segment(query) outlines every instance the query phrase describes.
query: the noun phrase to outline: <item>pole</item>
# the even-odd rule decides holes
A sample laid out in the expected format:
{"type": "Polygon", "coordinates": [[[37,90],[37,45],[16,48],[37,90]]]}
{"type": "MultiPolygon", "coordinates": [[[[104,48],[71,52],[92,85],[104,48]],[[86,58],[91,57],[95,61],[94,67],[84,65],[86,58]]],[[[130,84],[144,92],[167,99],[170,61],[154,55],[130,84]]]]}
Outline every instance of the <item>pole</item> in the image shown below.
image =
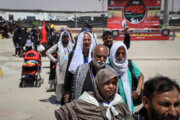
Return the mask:
{"type": "Polygon", "coordinates": [[[173,13],[174,9],[174,0],[172,0],[172,4],[171,8],[172,6],[171,10],[173,13]]]}
{"type": "Polygon", "coordinates": [[[104,0],[102,0],[102,11],[104,14],[104,0]]]}
{"type": "Polygon", "coordinates": [[[105,17],[104,6],[104,2],[106,1],[102,0],[100,0],[102,1],[102,16],[101,14],[102,20],[102,30],[103,32],[105,27],[104,24],[105,17]]]}
{"type": "Polygon", "coordinates": [[[75,13],[75,28],[77,28],[77,10],[75,13]]]}
{"type": "Polygon", "coordinates": [[[163,22],[164,20],[163,24],[164,22],[164,26],[166,29],[169,24],[168,22],[169,22],[168,18],[169,14],[168,7],[168,0],[164,0],[164,14],[163,15],[164,19],[163,22]]]}

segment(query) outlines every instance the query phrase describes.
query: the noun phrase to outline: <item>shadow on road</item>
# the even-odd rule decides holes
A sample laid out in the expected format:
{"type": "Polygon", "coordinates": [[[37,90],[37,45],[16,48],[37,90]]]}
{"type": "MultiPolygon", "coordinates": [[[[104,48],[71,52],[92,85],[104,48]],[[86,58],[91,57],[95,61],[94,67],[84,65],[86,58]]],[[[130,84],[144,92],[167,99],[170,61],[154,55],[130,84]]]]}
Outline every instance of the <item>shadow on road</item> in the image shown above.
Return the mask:
{"type": "Polygon", "coordinates": [[[31,83],[26,83],[26,85],[22,87],[20,84],[22,83],[19,83],[19,88],[32,88],[37,87],[33,85],[35,84],[33,82],[31,83]]]}
{"type": "Polygon", "coordinates": [[[50,102],[52,104],[56,104],[56,96],[55,95],[51,95],[48,99],[42,99],[38,101],[43,102],[50,102]]]}

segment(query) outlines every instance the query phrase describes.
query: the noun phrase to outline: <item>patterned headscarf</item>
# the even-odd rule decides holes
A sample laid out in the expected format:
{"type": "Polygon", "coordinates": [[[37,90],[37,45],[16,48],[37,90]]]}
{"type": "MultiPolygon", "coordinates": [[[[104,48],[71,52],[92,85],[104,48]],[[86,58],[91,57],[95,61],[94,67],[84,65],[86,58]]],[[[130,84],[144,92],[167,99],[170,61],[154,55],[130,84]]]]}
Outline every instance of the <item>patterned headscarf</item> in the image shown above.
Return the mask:
{"type": "MultiPolygon", "coordinates": [[[[99,102],[105,101],[103,102],[108,102],[108,103],[114,99],[116,93],[115,91],[114,95],[110,97],[106,96],[106,95],[103,89],[102,88],[103,84],[110,80],[110,79],[115,78],[118,82],[118,77],[115,71],[111,70],[113,69],[103,68],[105,69],[100,69],[96,75],[95,80],[95,96],[99,102]]],[[[117,86],[116,90],[118,88],[117,86]]]]}

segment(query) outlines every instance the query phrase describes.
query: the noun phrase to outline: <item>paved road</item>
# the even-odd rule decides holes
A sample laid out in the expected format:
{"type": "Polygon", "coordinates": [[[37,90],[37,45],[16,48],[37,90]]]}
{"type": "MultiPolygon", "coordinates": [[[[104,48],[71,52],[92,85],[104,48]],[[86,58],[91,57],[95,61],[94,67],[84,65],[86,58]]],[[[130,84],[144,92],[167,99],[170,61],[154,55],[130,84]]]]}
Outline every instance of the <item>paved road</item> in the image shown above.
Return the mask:
{"type": "MultiPolygon", "coordinates": [[[[44,84],[39,88],[29,88],[31,87],[23,88],[19,88],[19,85],[21,73],[21,67],[23,63],[23,59],[13,56],[14,52],[14,47],[11,39],[0,39],[0,49],[1,47],[0,56],[0,68],[3,72],[3,76],[0,77],[0,119],[3,120],[55,120],[54,114],[54,110],[58,108],[54,103],[55,101],[55,96],[53,92],[49,93],[45,92],[45,87],[47,86],[48,78],[49,66],[49,62],[48,58],[44,57],[42,59],[42,72],[41,74],[44,79],[44,84]]],[[[133,59],[137,66],[142,70],[146,80],[151,77],[159,74],[168,76],[171,78],[178,80],[179,85],[180,83],[180,52],[180,38],[176,37],[176,40],[160,41],[132,41],[131,46],[129,50],[129,58],[133,59]]],[[[98,43],[102,43],[102,41],[98,39],[98,43]]]]}

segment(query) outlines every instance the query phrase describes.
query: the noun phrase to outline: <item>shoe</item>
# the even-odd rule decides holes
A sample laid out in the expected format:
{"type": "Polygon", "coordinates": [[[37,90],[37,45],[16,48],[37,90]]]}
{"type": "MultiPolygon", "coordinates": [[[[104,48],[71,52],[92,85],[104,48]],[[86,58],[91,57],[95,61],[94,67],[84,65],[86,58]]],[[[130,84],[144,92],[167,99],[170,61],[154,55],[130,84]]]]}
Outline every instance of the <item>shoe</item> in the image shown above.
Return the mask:
{"type": "Polygon", "coordinates": [[[55,90],[50,88],[45,91],[47,92],[53,92],[55,90]]]}
{"type": "Polygon", "coordinates": [[[49,83],[45,89],[48,89],[46,90],[50,89],[50,85],[49,83]]]}
{"type": "Polygon", "coordinates": [[[56,104],[61,104],[61,102],[56,100],[56,104]]]}
{"type": "Polygon", "coordinates": [[[56,100],[56,106],[61,106],[61,102],[56,100]]]}
{"type": "Polygon", "coordinates": [[[52,92],[52,87],[51,89],[50,84],[48,84],[46,88],[47,89],[46,92],[52,92]]]}
{"type": "Polygon", "coordinates": [[[55,88],[50,89],[53,91],[51,92],[55,92],[55,88]]]}

